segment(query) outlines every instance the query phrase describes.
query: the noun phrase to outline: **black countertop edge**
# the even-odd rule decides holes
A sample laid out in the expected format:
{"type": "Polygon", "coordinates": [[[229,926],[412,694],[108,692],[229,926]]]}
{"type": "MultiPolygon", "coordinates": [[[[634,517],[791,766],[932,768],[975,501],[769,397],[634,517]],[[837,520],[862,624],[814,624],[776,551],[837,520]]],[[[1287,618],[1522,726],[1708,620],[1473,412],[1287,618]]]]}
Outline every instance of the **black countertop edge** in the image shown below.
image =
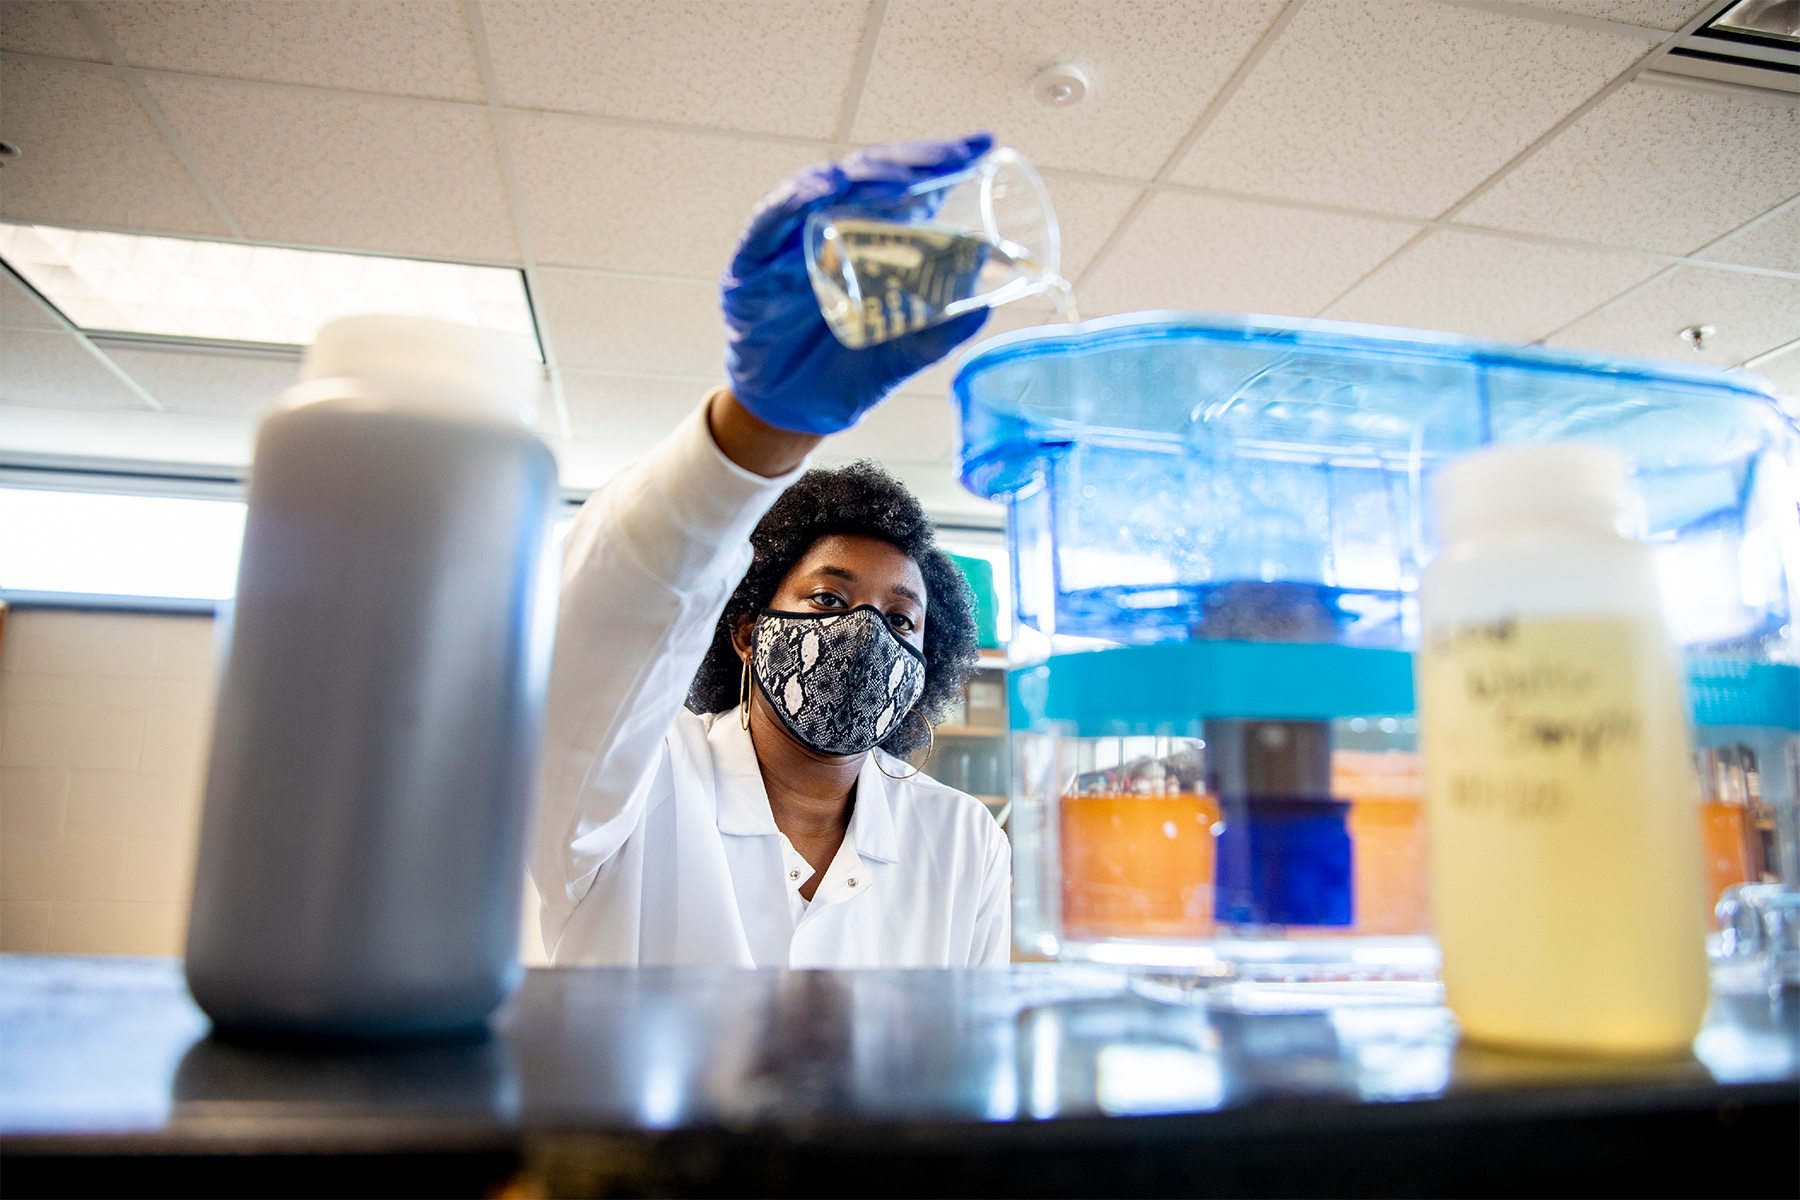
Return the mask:
{"type": "Polygon", "coordinates": [[[1518,1121],[1571,1120],[1717,1111],[1725,1121],[1739,1111],[1791,1108],[1800,1121],[1800,1083],[1774,1083],[1580,1087],[1545,1091],[1510,1091],[1374,1102],[1321,1096],[1317,1101],[1286,1098],[1209,1111],[1135,1116],[1088,1115],[1003,1121],[859,1121],[789,1119],[779,1123],[690,1125],[668,1130],[597,1126],[544,1115],[513,1125],[425,1116],[217,1116],[175,1120],[161,1130],[111,1133],[31,1133],[0,1135],[0,1157],[415,1154],[480,1153],[517,1148],[536,1140],[601,1139],[650,1145],[692,1140],[754,1140],[795,1146],[828,1145],[851,1152],[862,1145],[950,1151],[1003,1145],[1009,1148],[1149,1145],[1169,1141],[1224,1141],[1246,1137],[1289,1137],[1495,1125],[1518,1121]]]}

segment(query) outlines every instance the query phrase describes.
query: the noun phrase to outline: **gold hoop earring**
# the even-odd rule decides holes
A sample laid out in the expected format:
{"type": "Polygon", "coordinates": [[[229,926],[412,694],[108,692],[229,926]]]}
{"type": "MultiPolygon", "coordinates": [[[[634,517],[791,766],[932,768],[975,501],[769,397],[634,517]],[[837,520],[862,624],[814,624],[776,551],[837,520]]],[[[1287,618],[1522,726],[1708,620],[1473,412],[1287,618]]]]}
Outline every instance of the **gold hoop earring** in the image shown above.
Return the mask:
{"type": "Polygon", "coordinates": [[[743,730],[748,731],[750,727],[750,699],[749,695],[750,667],[748,660],[744,660],[740,684],[740,725],[743,730]]]}
{"type": "Polygon", "coordinates": [[[926,720],[928,732],[928,749],[927,754],[920,764],[910,774],[902,775],[896,775],[886,771],[877,757],[876,762],[878,769],[889,778],[899,781],[909,780],[916,777],[922,773],[924,765],[930,761],[935,749],[935,727],[913,708],[908,715],[919,715],[921,720],[926,720]]]}

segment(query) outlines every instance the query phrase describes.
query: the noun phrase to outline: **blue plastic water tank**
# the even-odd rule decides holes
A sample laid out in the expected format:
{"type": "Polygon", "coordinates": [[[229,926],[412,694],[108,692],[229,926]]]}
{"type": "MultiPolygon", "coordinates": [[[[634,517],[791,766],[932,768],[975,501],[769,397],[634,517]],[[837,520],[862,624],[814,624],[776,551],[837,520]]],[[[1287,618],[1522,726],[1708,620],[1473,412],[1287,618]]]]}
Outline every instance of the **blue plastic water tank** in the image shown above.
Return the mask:
{"type": "Polygon", "coordinates": [[[1800,435],[1765,380],[1742,371],[1496,344],[1437,333],[1261,315],[1153,312],[1021,331],[990,340],[966,361],[952,385],[961,425],[960,477],[974,493],[1007,503],[1018,622],[1037,633],[1138,643],[1195,637],[1412,649],[1417,644],[1416,581],[1438,548],[1426,490],[1435,469],[1481,444],[1576,439],[1603,443],[1627,456],[1645,502],[1642,534],[1660,547],[1671,619],[1679,642],[1693,652],[1800,663],[1792,614],[1800,599],[1800,522],[1794,506],[1800,435]]]}

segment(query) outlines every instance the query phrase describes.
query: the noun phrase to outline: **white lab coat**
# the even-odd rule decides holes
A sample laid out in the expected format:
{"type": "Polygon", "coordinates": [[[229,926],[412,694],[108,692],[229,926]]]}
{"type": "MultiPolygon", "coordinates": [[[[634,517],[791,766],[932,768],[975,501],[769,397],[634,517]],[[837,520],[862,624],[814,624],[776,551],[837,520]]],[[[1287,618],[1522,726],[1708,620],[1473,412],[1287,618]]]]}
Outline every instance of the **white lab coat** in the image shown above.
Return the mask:
{"type": "Polygon", "coordinates": [[[903,775],[911,768],[875,750],[859,775],[849,829],[809,905],[797,890],[814,873],[775,826],[751,742],[735,711],[699,717],[681,707],[724,605],[750,563],[750,529],[801,470],[770,480],[740,469],[719,452],[705,424],[705,402],[670,437],[587,502],[566,537],[556,648],[547,702],[545,747],[532,875],[540,894],[543,942],[557,965],[707,964],[748,967],[959,966],[1006,963],[1010,956],[1010,846],[981,802],[923,776],[893,781],[876,766],[903,775]]]}

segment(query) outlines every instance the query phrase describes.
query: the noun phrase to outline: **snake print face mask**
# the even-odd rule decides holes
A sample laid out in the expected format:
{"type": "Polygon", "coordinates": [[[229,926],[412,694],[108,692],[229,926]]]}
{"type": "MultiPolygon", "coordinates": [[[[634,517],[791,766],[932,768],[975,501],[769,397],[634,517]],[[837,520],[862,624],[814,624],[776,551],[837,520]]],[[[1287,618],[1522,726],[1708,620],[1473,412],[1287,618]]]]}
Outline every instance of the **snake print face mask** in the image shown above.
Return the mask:
{"type": "Polygon", "coordinates": [[[866,604],[845,612],[802,614],[763,609],[753,629],[752,672],[758,687],[786,728],[803,744],[824,754],[845,756],[862,753],[882,742],[908,713],[925,687],[924,654],[900,638],[877,608],[866,604]]]}

